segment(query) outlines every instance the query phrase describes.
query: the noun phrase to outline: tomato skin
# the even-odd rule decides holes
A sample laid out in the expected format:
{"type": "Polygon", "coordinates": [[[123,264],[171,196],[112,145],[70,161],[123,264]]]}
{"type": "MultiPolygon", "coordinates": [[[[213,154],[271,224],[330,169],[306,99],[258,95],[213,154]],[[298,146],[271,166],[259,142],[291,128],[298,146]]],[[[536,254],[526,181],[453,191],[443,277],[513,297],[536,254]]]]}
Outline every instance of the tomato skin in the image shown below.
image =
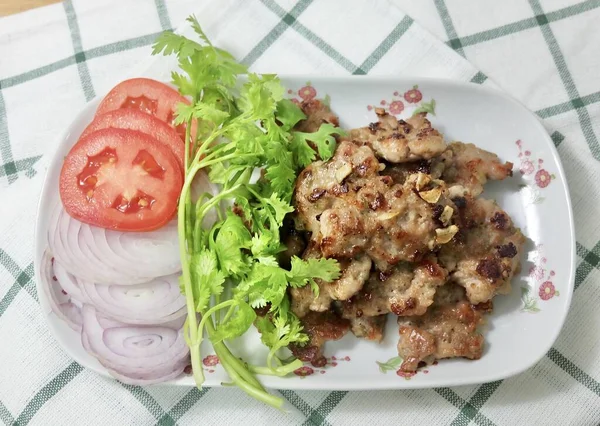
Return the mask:
{"type": "Polygon", "coordinates": [[[173,128],[163,121],[151,115],[135,109],[126,108],[107,112],[96,116],[92,122],[86,128],[81,135],[80,139],[84,138],[95,131],[108,128],[114,128],[136,130],[151,136],[157,140],[170,148],[179,160],[180,165],[183,171],[185,145],[181,139],[173,128]]]}
{"type": "MultiPolygon", "coordinates": [[[[161,82],[152,79],[144,78],[132,78],[124,81],[116,85],[105,97],[97,108],[96,115],[97,116],[119,109],[135,109],[150,114],[174,127],[172,122],[174,118],[179,103],[190,104],[190,101],[173,88],[161,82]]],[[[181,125],[176,127],[177,132],[183,140],[185,136],[185,126],[181,125]]],[[[194,122],[192,129],[192,134],[196,135],[196,123],[194,122]]]]}
{"type": "Polygon", "coordinates": [[[98,130],[82,138],[74,145],[65,158],[61,171],[59,186],[62,203],[68,214],[79,221],[104,228],[122,231],[150,231],[160,228],[172,219],[177,209],[178,198],[183,184],[183,175],[177,158],[168,147],[146,134],[133,130],[111,128],[98,130]],[[128,214],[123,212],[123,196],[130,200],[140,200],[128,214]],[[159,170],[146,169],[145,162],[139,163],[138,158],[152,158],[151,167],[159,170]],[[82,176],[90,178],[94,189],[91,196],[82,176]]]}
{"type": "Polygon", "coordinates": [[[181,102],[189,104],[189,101],[176,90],[161,82],[155,80],[144,78],[133,78],[122,82],[116,85],[103,99],[97,109],[96,116],[101,115],[107,112],[122,108],[127,108],[126,102],[128,98],[138,98],[143,96],[156,103],[156,110],[152,114],[161,120],[166,122],[176,110],[176,105],[181,102]]]}

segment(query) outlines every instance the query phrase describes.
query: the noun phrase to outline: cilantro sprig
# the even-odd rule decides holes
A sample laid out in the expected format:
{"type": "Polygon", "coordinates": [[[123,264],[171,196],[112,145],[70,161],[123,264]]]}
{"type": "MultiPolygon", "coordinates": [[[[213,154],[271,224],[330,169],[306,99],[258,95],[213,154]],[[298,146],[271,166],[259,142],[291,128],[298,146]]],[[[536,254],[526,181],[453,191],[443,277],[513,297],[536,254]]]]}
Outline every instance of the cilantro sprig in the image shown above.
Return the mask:
{"type": "Polygon", "coordinates": [[[286,375],[302,365],[299,359],[286,363],[277,356],[279,350],[292,343],[302,345],[308,340],[299,320],[290,310],[287,288],[309,285],[318,293],[317,279],[332,281],[340,275],[336,260],[292,258],[290,270],[278,266],[277,255],[285,249],[279,234],[284,218],[294,210],[290,203],[297,172],[318,157],[327,161],[335,150],[335,135],[341,134],[341,130],[327,123],[314,133],[300,133],[292,129],[305,116],[299,107],[283,97],[284,89],[276,75],[250,73],[229,53],[212,45],[193,15],[188,20],[199,40],[195,41],[173,32],[164,32],[153,45],[153,54],[177,55],[179,70],[172,73],[172,82],[191,103],[178,105],[175,124],[185,124],[185,178],[178,206],[178,232],[182,267],[181,290],[186,297],[188,314],[185,325],[185,337],[190,349],[193,374],[198,387],[204,382],[200,346],[205,336],[210,340],[217,355],[233,383],[252,396],[275,407],[281,407],[283,401],[267,392],[257,379],[256,374],[286,375]],[[249,365],[231,352],[226,342],[244,334],[254,323],[269,351],[264,365],[249,365]],[[196,173],[207,172],[211,181],[222,186],[218,194],[202,194],[197,201],[192,200],[190,189],[196,173]],[[219,220],[207,227],[205,219],[210,212],[216,212],[219,220]],[[257,317],[254,309],[268,307],[267,316],[257,317]],[[251,180],[256,170],[263,170],[257,183],[251,180]],[[230,207],[236,205],[236,214],[230,207]]]}

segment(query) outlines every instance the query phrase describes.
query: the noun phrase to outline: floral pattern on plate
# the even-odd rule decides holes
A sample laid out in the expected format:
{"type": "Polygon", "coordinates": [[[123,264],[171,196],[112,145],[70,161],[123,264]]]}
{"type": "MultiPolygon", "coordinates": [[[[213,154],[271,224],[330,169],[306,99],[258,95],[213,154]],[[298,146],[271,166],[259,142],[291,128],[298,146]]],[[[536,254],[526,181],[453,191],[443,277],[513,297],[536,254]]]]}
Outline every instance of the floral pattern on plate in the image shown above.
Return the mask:
{"type": "Polygon", "coordinates": [[[519,171],[526,183],[520,185],[521,190],[525,194],[529,204],[538,204],[544,201],[545,197],[541,196],[541,190],[548,187],[556,177],[553,173],[548,172],[543,165],[545,161],[541,158],[535,159],[530,150],[525,149],[521,140],[515,141],[519,151],[518,157],[520,162],[519,171]]]}
{"type": "Polygon", "coordinates": [[[556,288],[553,280],[556,273],[547,267],[547,258],[543,255],[542,246],[539,244],[530,256],[530,261],[533,263],[528,272],[527,280],[531,286],[523,286],[521,290],[523,306],[521,310],[525,312],[534,313],[541,311],[537,301],[547,301],[555,297],[560,296],[560,292],[556,288]]]}
{"type": "MultiPolygon", "coordinates": [[[[414,372],[407,372],[403,371],[399,368],[403,361],[403,358],[399,356],[396,356],[391,358],[384,362],[376,361],[376,363],[379,367],[379,371],[385,375],[388,371],[395,371],[396,375],[402,377],[406,380],[409,380],[413,377],[418,373],[428,374],[430,370],[424,369],[418,370],[414,372]]],[[[436,361],[431,365],[436,365],[438,361],[436,361]]]]}
{"type": "Polygon", "coordinates": [[[376,108],[382,108],[391,114],[397,116],[406,111],[407,112],[411,111],[411,116],[422,112],[426,112],[435,115],[436,100],[432,99],[428,102],[422,102],[423,94],[416,84],[412,88],[403,92],[399,91],[394,91],[390,100],[382,99],[379,103],[379,105],[367,105],[367,110],[371,111],[376,108]]]}
{"type": "MultiPolygon", "coordinates": [[[[301,88],[296,91],[288,88],[287,93],[290,97],[291,96],[290,100],[297,105],[299,105],[303,102],[312,100],[316,98],[318,94],[317,89],[312,85],[310,81],[308,81],[301,88]]],[[[326,95],[322,100],[325,104],[329,105],[330,99],[328,95],[326,95]]]]}

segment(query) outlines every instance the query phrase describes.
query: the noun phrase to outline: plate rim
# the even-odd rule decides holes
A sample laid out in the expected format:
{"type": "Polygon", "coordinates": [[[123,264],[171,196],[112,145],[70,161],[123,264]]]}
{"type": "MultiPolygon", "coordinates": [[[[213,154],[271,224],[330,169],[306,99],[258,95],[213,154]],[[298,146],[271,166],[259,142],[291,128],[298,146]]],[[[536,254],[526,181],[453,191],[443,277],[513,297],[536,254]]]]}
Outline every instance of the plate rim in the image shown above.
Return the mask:
{"type": "MultiPolygon", "coordinates": [[[[568,222],[569,250],[567,291],[561,293],[567,297],[565,308],[561,311],[560,326],[555,328],[553,334],[537,357],[528,364],[510,371],[503,371],[495,374],[479,375],[475,378],[464,377],[459,380],[444,380],[437,384],[414,381],[380,382],[376,381],[345,383],[341,386],[318,384],[309,380],[303,380],[293,377],[283,382],[291,385],[272,387],[272,389],[303,390],[382,390],[429,389],[441,386],[459,386],[480,384],[510,378],[528,370],[540,361],[555,343],[564,327],[567,316],[571,308],[575,280],[576,254],[576,239],[573,208],[567,178],[561,158],[548,132],[538,117],[518,100],[498,89],[464,81],[439,78],[421,77],[409,74],[395,76],[373,75],[358,76],[350,75],[337,76],[313,74],[287,74],[276,74],[282,81],[290,79],[310,81],[314,83],[341,82],[367,84],[371,82],[401,84],[405,82],[424,84],[428,83],[479,92],[491,97],[499,97],[514,105],[522,115],[533,119],[535,128],[542,136],[544,143],[556,164],[561,190],[565,194],[568,222]]],[[[40,260],[37,255],[47,247],[40,247],[41,235],[48,231],[41,229],[40,217],[44,214],[42,210],[47,201],[50,183],[49,178],[50,168],[55,162],[60,147],[69,135],[71,129],[85,112],[100,102],[107,92],[95,97],[86,103],[54,141],[54,149],[49,153],[43,172],[43,181],[37,206],[34,233],[34,276],[43,316],[51,334],[66,354],[83,366],[103,376],[116,380],[104,367],[91,366],[74,354],[55,328],[47,313],[49,308],[45,292],[41,287],[40,260]]],[[[194,387],[193,383],[182,382],[181,378],[161,383],[159,385],[194,387]]],[[[221,387],[220,383],[204,384],[205,387],[221,387]]],[[[127,72],[127,77],[121,79],[131,78],[127,72]]]]}

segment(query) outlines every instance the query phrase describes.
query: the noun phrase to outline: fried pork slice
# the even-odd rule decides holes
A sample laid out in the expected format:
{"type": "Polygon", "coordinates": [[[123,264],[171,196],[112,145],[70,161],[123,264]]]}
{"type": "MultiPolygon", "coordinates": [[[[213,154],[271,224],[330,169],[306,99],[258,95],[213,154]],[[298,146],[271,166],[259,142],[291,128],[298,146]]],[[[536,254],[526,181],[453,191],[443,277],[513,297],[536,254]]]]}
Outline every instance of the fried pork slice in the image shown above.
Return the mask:
{"type": "Polygon", "coordinates": [[[351,326],[351,331],[356,337],[377,342],[381,342],[384,336],[384,332],[387,315],[379,315],[381,316],[369,317],[364,316],[362,317],[356,317],[349,319],[351,326]]]}
{"type": "Polygon", "coordinates": [[[321,367],[325,365],[327,361],[323,354],[323,346],[327,340],[339,340],[347,333],[350,327],[350,322],[340,317],[331,311],[325,312],[310,312],[301,319],[304,331],[309,337],[309,341],[303,346],[293,344],[288,347],[296,357],[302,361],[306,362],[310,362],[316,367],[321,367]]]}
{"type": "Polygon", "coordinates": [[[339,118],[331,111],[329,106],[325,104],[319,99],[312,99],[307,101],[302,102],[300,106],[307,118],[301,121],[295,126],[295,130],[307,133],[312,133],[317,132],[323,123],[329,123],[337,127],[339,126],[339,118]]]}
{"type": "Polygon", "coordinates": [[[314,239],[318,235],[320,227],[319,219],[325,210],[338,206],[345,206],[345,197],[356,187],[360,186],[362,181],[377,176],[381,165],[369,147],[360,147],[350,142],[343,142],[338,145],[334,157],[327,162],[315,161],[305,168],[299,175],[296,184],[293,202],[297,212],[296,228],[311,232],[314,239]]]}
{"type": "Polygon", "coordinates": [[[364,218],[366,230],[371,238],[365,250],[375,263],[378,270],[385,271],[402,261],[417,262],[437,246],[437,232],[452,225],[455,210],[446,190],[445,186],[429,185],[432,183],[429,176],[421,174],[412,175],[403,185],[394,184],[386,188],[376,181],[364,186],[357,194],[357,198],[371,210],[364,218]],[[441,221],[441,217],[449,216],[448,220],[441,221]]]}
{"type": "Polygon", "coordinates": [[[385,163],[385,169],[380,173],[383,175],[390,176],[395,184],[403,184],[406,182],[410,175],[421,173],[429,175],[431,179],[440,179],[444,165],[439,162],[435,163],[439,165],[437,171],[433,169],[432,162],[437,160],[419,160],[415,161],[393,164],[395,163],[385,163]]]}
{"type": "Polygon", "coordinates": [[[464,289],[451,282],[438,289],[434,303],[423,316],[398,317],[400,339],[397,347],[399,356],[403,358],[403,362],[400,368],[403,371],[415,371],[421,363],[429,364],[438,359],[457,357],[464,357],[470,359],[479,359],[482,355],[484,340],[483,336],[477,331],[477,327],[483,323],[482,313],[465,299],[464,289]]]}
{"type": "Polygon", "coordinates": [[[430,256],[418,264],[401,263],[392,270],[386,273],[378,271],[371,273],[368,281],[356,295],[342,304],[342,316],[349,319],[378,316],[383,314],[392,313],[399,316],[423,315],[433,302],[437,288],[445,283],[447,278],[447,271],[438,264],[434,256],[430,256]]]}
{"type": "MultiPolygon", "coordinates": [[[[435,183],[429,176],[422,173],[413,174],[402,185],[394,183],[392,177],[379,175],[380,164],[369,147],[360,147],[344,141],[338,148],[333,159],[327,162],[315,162],[301,173],[296,185],[295,204],[298,214],[299,227],[310,231],[312,240],[318,243],[325,257],[351,258],[364,251],[373,259],[379,270],[386,270],[401,261],[415,262],[421,259],[437,245],[437,231],[451,225],[451,221],[440,221],[444,208],[453,206],[443,182],[435,183]]],[[[452,218],[454,208],[447,212],[452,218]]]]}
{"type": "MultiPolygon", "coordinates": [[[[304,317],[309,311],[323,312],[329,310],[332,300],[347,300],[359,291],[368,279],[372,263],[369,257],[364,255],[359,255],[354,259],[340,261],[341,274],[339,278],[332,282],[324,282],[320,280],[316,280],[319,287],[319,296],[315,296],[310,286],[306,286],[299,288],[293,288],[290,290],[292,311],[300,318],[304,317]]],[[[305,253],[304,258],[318,258],[322,256],[313,242],[305,253]]]]}
{"type": "Polygon", "coordinates": [[[470,195],[474,197],[480,195],[483,191],[483,187],[488,180],[502,180],[512,175],[513,164],[509,162],[503,163],[496,154],[486,151],[471,144],[467,144],[460,142],[454,142],[448,145],[448,149],[441,155],[433,161],[434,167],[439,169],[441,166],[443,170],[441,177],[449,187],[458,186],[463,188],[470,195]]]}
{"type": "Polygon", "coordinates": [[[441,134],[437,130],[433,129],[430,122],[426,117],[426,113],[418,114],[405,120],[399,120],[382,109],[376,108],[378,121],[370,124],[366,127],[351,130],[346,138],[356,143],[370,146],[377,156],[393,163],[399,163],[421,159],[430,159],[440,154],[446,149],[446,145],[441,134]]]}
{"type": "Polygon", "coordinates": [[[325,210],[320,217],[320,246],[324,257],[350,258],[361,252],[368,242],[369,238],[365,228],[365,219],[359,210],[351,205],[347,205],[325,210]]]}
{"type": "Polygon", "coordinates": [[[459,232],[451,242],[443,246],[439,254],[439,260],[450,272],[451,279],[465,288],[470,303],[476,304],[488,301],[497,294],[508,294],[511,289],[511,279],[520,269],[520,259],[525,241],[525,238],[519,229],[514,226],[509,215],[494,202],[489,200],[468,198],[454,198],[458,211],[459,232]]]}

